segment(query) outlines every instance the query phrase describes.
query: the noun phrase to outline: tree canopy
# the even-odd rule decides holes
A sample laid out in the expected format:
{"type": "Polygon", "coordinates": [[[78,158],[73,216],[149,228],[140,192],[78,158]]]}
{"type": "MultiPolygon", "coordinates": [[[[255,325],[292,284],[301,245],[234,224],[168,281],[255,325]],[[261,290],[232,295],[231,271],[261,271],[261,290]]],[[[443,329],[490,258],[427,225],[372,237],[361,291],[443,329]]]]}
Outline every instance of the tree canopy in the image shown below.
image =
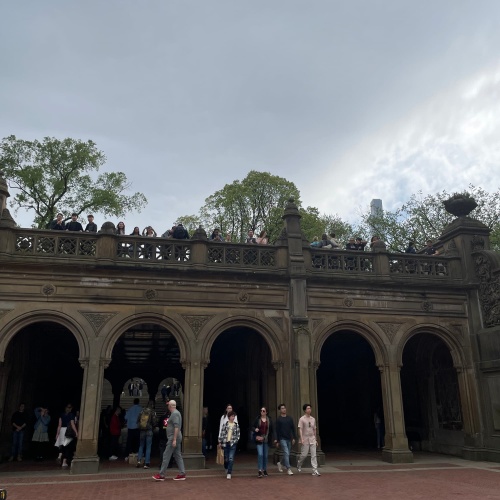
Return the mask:
{"type": "Polygon", "coordinates": [[[125,174],[121,172],[107,172],[99,174],[96,179],[91,178],[91,173],[96,172],[105,164],[105,156],[92,141],[84,141],[68,138],[61,140],[47,137],[40,141],[26,141],[10,136],[3,139],[0,145],[0,168],[5,174],[10,186],[17,190],[12,202],[16,211],[20,208],[35,211],[34,224],[40,228],[46,228],[59,212],[63,213],[67,219],[71,213],[96,212],[121,217],[131,210],[140,211],[148,203],[143,193],[124,194],[130,187],[125,174]]]}
{"type": "Polygon", "coordinates": [[[293,197],[295,202],[300,204],[300,194],[293,182],[266,172],[251,171],[242,181],[236,180],[230,184],[226,184],[223,188],[207,198],[204,205],[200,210],[200,218],[209,230],[217,226],[224,233],[233,235],[233,241],[243,241],[249,229],[257,233],[265,229],[271,241],[275,240],[281,231],[283,226],[281,218],[288,199],[293,197]]]}

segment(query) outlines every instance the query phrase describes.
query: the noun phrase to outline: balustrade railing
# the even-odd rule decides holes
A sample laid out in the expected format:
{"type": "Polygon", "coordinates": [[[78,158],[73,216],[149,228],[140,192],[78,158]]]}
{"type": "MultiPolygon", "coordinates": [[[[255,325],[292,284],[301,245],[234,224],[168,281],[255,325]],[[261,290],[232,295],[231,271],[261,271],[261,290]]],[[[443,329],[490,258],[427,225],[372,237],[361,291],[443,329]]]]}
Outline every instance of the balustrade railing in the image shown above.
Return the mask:
{"type": "Polygon", "coordinates": [[[85,233],[55,232],[48,232],[40,233],[34,232],[29,232],[17,233],[15,241],[15,252],[19,254],[25,254],[39,256],[48,256],[81,257],[88,258],[96,256],[97,238],[94,234],[85,233]]]}
{"type": "Polygon", "coordinates": [[[276,267],[276,250],[271,246],[249,245],[224,243],[209,243],[207,257],[209,263],[231,266],[252,267],[263,267],[268,268],[276,267]]]}
{"type": "Polygon", "coordinates": [[[406,254],[400,256],[390,255],[389,260],[389,268],[391,274],[398,274],[420,276],[429,276],[444,277],[449,276],[449,259],[437,256],[414,255],[410,257],[406,254]]]}
{"type": "Polygon", "coordinates": [[[316,250],[311,252],[312,264],[313,271],[329,271],[342,273],[349,272],[374,273],[373,255],[367,252],[327,250],[316,250]]]}
{"type": "Polygon", "coordinates": [[[177,262],[188,262],[190,258],[192,242],[189,240],[179,240],[152,238],[146,238],[133,236],[125,237],[121,236],[117,238],[117,246],[116,255],[118,259],[139,260],[143,260],[177,262]]]}

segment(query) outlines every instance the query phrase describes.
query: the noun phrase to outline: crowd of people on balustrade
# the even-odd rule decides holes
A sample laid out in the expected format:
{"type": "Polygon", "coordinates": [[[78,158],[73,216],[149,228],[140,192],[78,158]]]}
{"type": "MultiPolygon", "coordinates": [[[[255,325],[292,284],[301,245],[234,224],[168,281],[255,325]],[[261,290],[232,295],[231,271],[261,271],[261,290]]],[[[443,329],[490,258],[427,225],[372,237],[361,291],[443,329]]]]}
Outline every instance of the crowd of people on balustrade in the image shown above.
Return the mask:
{"type": "MultiPolygon", "coordinates": [[[[350,237],[347,243],[343,245],[336,239],[336,235],[333,232],[329,234],[324,233],[320,239],[316,236],[310,244],[311,248],[318,248],[338,250],[361,251],[365,251],[368,244],[368,242],[359,237],[350,237]]],[[[415,242],[410,240],[406,249],[405,253],[413,254],[420,253],[428,255],[437,255],[440,253],[433,245],[432,240],[427,240],[426,245],[421,251],[417,251],[415,244],[415,242]]],[[[381,243],[380,237],[375,235],[370,239],[370,249],[372,249],[381,243]]]]}
{"type": "MultiPolygon", "coordinates": [[[[344,245],[336,239],[336,235],[333,232],[329,234],[325,233],[320,238],[316,235],[310,245],[313,248],[318,248],[338,250],[363,251],[367,248],[368,242],[359,237],[350,237],[344,245]]],[[[58,213],[56,219],[50,224],[50,229],[55,230],[77,231],[82,232],[97,232],[98,228],[94,221],[94,216],[91,214],[87,215],[88,223],[84,229],[82,225],[78,220],[78,215],[73,213],[70,221],[66,223],[63,219],[63,214],[58,213]]],[[[162,238],[185,239],[190,239],[189,233],[182,223],[176,223],[161,235],[162,238]]],[[[405,252],[411,254],[422,253],[428,255],[437,255],[440,253],[433,245],[432,240],[427,240],[426,245],[422,250],[417,251],[414,240],[409,242],[405,252]]],[[[257,237],[250,228],[245,239],[245,243],[265,245],[269,243],[266,230],[262,230],[257,237]]],[[[227,233],[225,237],[219,228],[215,228],[210,235],[208,239],[216,242],[232,242],[232,237],[231,233],[227,233]]],[[[136,225],[130,235],[131,236],[158,237],[158,234],[152,226],[147,226],[141,231],[136,225]]],[[[116,226],[116,235],[127,235],[124,221],[120,221],[116,226]]],[[[381,241],[379,236],[373,235],[368,246],[372,249],[381,241]]]]}
{"type": "MultiPolygon", "coordinates": [[[[91,213],[87,216],[88,222],[85,228],[78,220],[78,215],[73,213],[70,221],[65,223],[63,213],[58,213],[56,219],[50,224],[49,229],[54,230],[98,233],[98,227],[94,221],[94,217],[91,213]]],[[[147,226],[141,231],[136,225],[131,233],[127,233],[124,221],[119,221],[116,226],[116,235],[124,235],[150,237],[156,237],[159,235],[152,226],[147,226]]],[[[166,231],[161,235],[162,238],[185,239],[190,239],[189,233],[182,223],[175,223],[172,227],[166,231]]],[[[249,229],[244,243],[266,245],[269,243],[266,230],[262,230],[257,237],[253,230],[249,229]]],[[[214,228],[208,239],[217,242],[232,242],[232,234],[228,233],[224,236],[219,228],[214,228]]]]}

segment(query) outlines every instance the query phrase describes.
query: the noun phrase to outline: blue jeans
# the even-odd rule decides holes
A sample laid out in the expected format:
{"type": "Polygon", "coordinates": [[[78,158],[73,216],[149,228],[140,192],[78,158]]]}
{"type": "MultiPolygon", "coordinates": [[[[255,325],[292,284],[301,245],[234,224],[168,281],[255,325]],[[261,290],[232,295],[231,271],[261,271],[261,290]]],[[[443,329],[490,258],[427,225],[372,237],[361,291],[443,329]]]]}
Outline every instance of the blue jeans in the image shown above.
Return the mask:
{"type": "Polygon", "coordinates": [[[258,470],[263,471],[267,470],[268,454],[268,443],[261,443],[263,444],[258,444],[256,445],[258,456],[258,470]]]}
{"type": "Polygon", "coordinates": [[[235,453],[236,452],[237,442],[232,445],[226,442],[226,446],[224,448],[224,467],[227,471],[227,473],[231,475],[233,466],[235,453]]]}
{"type": "Polygon", "coordinates": [[[289,440],[284,439],[280,439],[279,443],[282,450],[283,454],[281,461],[282,465],[287,469],[291,468],[290,467],[289,459],[291,447],[291,441],[289,440]]]}
{"type": "Polygon", "coordinates": [[[140,431],[140,444],[138,454],[138,462],[140,462],[145,454],[145,464],[150,464],[150,460],[151,448],[153,437],[153,433],[152,429],[147,431],[140,431]],[[144,450],[145,447],[145,452],[144,450]]]}
{"type": "Polygon", "coordinates": [[[22,431],[13,431],[12,436],[12,441],[11,456],[13,457],[22,456],[24,430],[20,430],[22,431]]]}

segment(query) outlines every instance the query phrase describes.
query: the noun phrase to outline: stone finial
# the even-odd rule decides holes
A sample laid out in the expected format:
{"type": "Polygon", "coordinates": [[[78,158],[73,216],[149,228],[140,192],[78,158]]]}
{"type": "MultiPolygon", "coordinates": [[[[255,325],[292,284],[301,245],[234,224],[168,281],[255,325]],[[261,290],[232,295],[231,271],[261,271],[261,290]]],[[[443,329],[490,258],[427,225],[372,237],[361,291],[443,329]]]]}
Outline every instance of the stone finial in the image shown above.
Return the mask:
{"type": "Polygon", "coordinates": [[[386,246],[385,242],[379,239],[371,243],[371,250],[374,252],[385,252],[386,250],[386,246]]]}
{"type": "Polygon", "coordinates": [[[207,240],[207,234],[203,227],[200,225],[195,231],[193,235],[191,236],[191,240],[207,240]]]}
{"type": "Polygon", "coordinates": [[[11,228],[15,228],[17,225],[15,221],[12,217],[7,207],[7,198],[11,196],[8,190],[8,186],[5,178],[4,177],[4,173],[0,170],[0,227],[11,228]]]}
{"type": "Polygon", "coordinates": [[[468,193],[464,192],[465,193],[457,193],[453,195],[448,199],[443,201],[443,204],[447,212],[457,217],[465,217],[469,215],[478,205],[474,198],[468,193]]]}
{"type": "Polygon", "coordinates": [[[116,228],[113,222],[106,222],[102,224],[101,229],[99,232],[99,233],[110,234],[115,234],[116,232],[116,228]]]}

